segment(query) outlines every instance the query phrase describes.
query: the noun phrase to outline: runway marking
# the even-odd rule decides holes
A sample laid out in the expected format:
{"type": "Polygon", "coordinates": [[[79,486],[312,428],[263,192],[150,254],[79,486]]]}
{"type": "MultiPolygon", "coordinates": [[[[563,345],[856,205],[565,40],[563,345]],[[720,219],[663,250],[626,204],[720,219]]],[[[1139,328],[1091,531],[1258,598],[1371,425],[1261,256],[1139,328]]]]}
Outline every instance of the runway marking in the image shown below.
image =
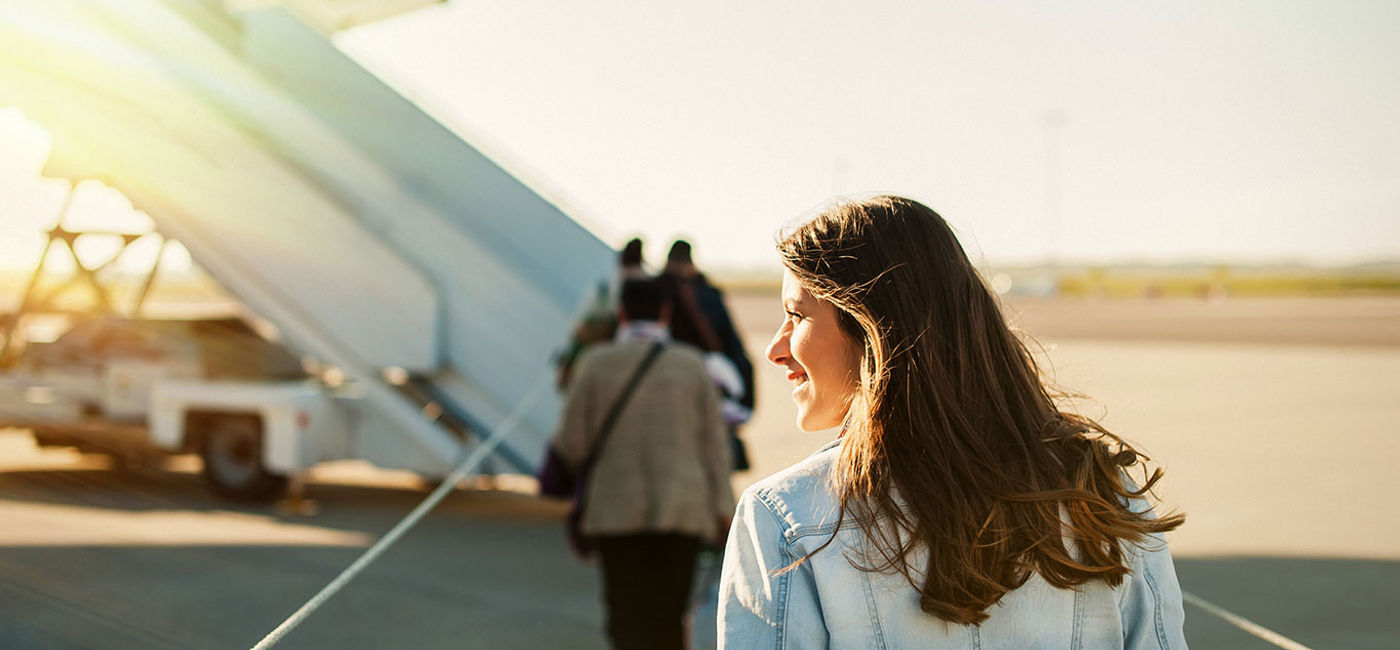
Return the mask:
{"type": "Polygon", "coordinates": [[[490,436],[475,447],[428,497],[327,585],[255,645],[251,650],[266,650],[274,646],[288,633],[313,613],[416,524],[450,492],[456,489],[457,484],[471,471],[475,469],[524,418],[530,410],[553,386],[553,374],[547,372],[535,386],[497,426],[490,436]]]}
{"type": "Polygon", "coordinates": [[[1307,646],[1292,640],[1282,635],[1220,607],[1188,592],[1182,591],[1184,601],[1202,609],[1211,614],[1221,618],[1244,631],[1256,637],[1286,650],[1313,650],[1307,646]]]}

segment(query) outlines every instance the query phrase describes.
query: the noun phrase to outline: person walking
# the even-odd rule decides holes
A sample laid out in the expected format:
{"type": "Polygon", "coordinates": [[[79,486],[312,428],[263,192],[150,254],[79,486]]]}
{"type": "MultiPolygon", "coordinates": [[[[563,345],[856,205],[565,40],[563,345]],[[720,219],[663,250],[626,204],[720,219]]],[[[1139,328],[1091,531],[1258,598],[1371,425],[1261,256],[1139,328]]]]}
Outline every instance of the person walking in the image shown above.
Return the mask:
{"type": "Polygon", "coordinates": [[[673,242],[660,278],[675,304],[672,331],[675,338],[711,353],[707,358],[712,377],[723,391],[723,404],[736,471],[748,470],[750,465],[745,445],[739,436],[738,427],[750,419],[756,404],[756,396],[753,367],[732,319],[721,290],[709,282],[693,261],[692,246],[688,241],[681,239],[673,242]]]}
{"type": "Polygon", "coordinates": [[[695,571],[696,556],[704,542],[722,540],[735,504],[728,478],[730,457],[716,389],[708,377],[699,350],[672,342],[666,326],[670,309],[661,285],[654,280],[633,279],[622,282],[619,326],[615,342],[593,345],[581,355],[567,389],[562,417],[551,445],[563,462],[584,472],[580,527],[583,536],[595,542],[602,571],[608,636],[619,650],[684,648],[683,621],[695,571]]]}
{"type": "Polygon", "coordinates": [[[754,484],[741,495],[725,554],[718,625],[722,648],[1184,648],[1182,596],[1164,534],[1184,523],[1183,514],[1154,515],[1148,495],[1163,473],[1147,469],[1144,455],[1094,421],[1065,410],[1023,343],[1008,327],[996,299],[973,267],[947,223],[935,211],[907,198],[886,196],[835,205],[787,232],[777,245],[785,270],[782,293],[784,318],[767,350],[767,359],[788,373],[801,430],[838,430],[837,437],[805,460],[754,484]]]}
{"type": "Polygon", "coordinates": [[[571,330],[567,346],[556,357],[556,387],[562,389],[567,386],[575,363],[583,351],[590,345],[614,338],[617,328],[618,296],[621,284],[630,279],[644,279],[648,277],[643,265],[643,241],[639,238],[631,238],[620,251],[617,271],[612,278],[599,284],[591,302],[571,330]]]}

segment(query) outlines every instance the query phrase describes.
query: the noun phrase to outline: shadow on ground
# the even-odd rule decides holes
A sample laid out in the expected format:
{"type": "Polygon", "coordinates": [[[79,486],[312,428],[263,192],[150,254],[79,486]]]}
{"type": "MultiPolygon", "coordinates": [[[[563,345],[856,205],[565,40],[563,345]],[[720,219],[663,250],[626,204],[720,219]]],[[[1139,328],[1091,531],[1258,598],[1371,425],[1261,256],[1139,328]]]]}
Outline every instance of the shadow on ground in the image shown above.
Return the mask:
{"type": "MultiPolygon", "coordinates": [[[[286,648],[471,647],[510,648],[604,648],[596,570],[571,558],[560,525],[562,506],[512,492],[459,490],[283,643],[286,648]]],[[[114,545],[6,545],[0,529],[0,646],[7,648],[231,648],[251,646],[360,555],[362,548],[299,544],[162,545],[156,530],[151,543],[114,545]]],[[[211,526],[255,517],[380,536],[427,495],[426,489],[311,484],[307,490],[322,512],[314,517],[280,517],[271,506],[232,504],[209,495],[197,475],[180,472],[68,470],[0,471],[0,506],[54,505],[78,518],[89,512],[209,511],[211,526]]]]}
{"type": "MultiPolygon", "coordinates": [[[[1214,558],[1176,558],[1177,573],[1184,590],[1309,647],[1319,649],[1395,649],[1400,635],[1400,618],[1394,614],[1400,606],[1400,561],[1324,558],[1230,556],[1214,558]]],[[[1199,608],[1187,605],[1187,636],[1192,648],[1273,648],[1277,647],[1247,634],[1199,608]]]]}
{"type": "MultiPolygon", "coordinates": [[[[563,506],[514,492],[458,490],[386,555],[286,640],[286,648],[409,647],[604,648],[596,571],[571,559],[560,529],[563,506]]],[[[361,548],[272,544],[9,546],[0,527],[0,644],[7,648],[220,648],[249,647],[358,556],[361,548]]],[[[1236,556],[1207,558],[1177,557],[1177,570],[1185,591],[1315,649],[1393,648],[1400,635],[1400,561],[1236,556]]],[[[426,496],[427,489],[312,483],[307,491],[321,509],[315,517],[280,517],[272,507],[227,502],[208,493],[196,474],[152,470],[26,469],[0,472],[0,504],[39,504],[107,512],[206,511],[234,518],[258,517],[379,537],[426,496]]],[[[1187,604],[1187,637],[1193,649],[1274,648],[1199,608],[1187,604]]]]}

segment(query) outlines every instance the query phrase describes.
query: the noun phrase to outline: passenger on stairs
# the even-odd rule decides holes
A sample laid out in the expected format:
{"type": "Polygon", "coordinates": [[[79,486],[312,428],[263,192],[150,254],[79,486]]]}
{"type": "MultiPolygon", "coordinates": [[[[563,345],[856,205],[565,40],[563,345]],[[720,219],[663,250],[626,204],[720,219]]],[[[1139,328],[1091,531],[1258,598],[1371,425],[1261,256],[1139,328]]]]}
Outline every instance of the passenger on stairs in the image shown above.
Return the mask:
{"type": "Polygon", "coordinates": [[[621,283],[629,279],[644,279],[649,277],[643,266],[643,241],[637,237],[627,241],[619,256],[619,265],[616,275],[608,281],[600,283],[591,303],[570,333],[568,346],[557,357],[556,386],[562,390],[567,386],[573,366],[582,351],[592,344],[613,339],[617,326],[617,297],[621,283]]]}

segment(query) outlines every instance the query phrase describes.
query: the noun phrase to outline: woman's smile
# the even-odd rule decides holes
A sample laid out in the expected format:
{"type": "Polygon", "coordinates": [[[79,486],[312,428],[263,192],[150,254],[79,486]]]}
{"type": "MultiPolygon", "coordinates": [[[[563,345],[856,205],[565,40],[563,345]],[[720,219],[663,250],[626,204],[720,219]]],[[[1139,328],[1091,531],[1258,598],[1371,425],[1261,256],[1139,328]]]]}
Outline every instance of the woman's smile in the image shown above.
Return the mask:
{"type": "Polygon", "coordinates": [[[786,379],[793,384],[792,396],[798,411],[797,423],[800,428],[811,431],[837,427],[843,422],[857,386],[859,347],[840,327],[838,309],[828,301],[817,298],[800,285],[795,275],[790,270],[784,275],[782,296],[786,316],[767,349],[767,357],[772,363],[787,370],[786,379]]]}

